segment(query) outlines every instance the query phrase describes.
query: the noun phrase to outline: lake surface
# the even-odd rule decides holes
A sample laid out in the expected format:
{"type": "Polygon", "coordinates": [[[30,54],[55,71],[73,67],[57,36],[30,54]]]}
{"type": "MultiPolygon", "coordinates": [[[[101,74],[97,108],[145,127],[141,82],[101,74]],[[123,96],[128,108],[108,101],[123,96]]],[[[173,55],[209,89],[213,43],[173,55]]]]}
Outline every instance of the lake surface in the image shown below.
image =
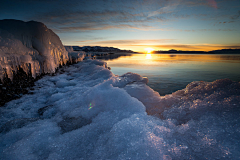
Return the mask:
{"type": "Polygon", "coordinates": [[[105,60],[108,64],[114,74],[121,75],[128,72],[132,72],[140,74],[141,76],[148,77],[149,81],[148,85],[153,89],[158,92],[162,95],[169,94],[178,90],[185,88],[187,84],[193,81],[206,81],[211,82],[217,79],[221,79],[228,78],[234,81],[240,81],[240,55],[215,55],[181,54],[131,54],[129,55],[120,57],[116,59],[111,59],[105,60]]]}

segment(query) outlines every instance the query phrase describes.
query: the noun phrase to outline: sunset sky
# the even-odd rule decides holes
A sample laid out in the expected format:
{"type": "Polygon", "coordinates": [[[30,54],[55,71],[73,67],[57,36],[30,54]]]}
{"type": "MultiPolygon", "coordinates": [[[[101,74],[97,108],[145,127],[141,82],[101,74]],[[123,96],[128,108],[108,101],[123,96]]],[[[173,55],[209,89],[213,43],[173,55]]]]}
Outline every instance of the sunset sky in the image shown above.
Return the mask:
{"type": "Polygon", "coordinates": [[[156,50],[167,50],[171,49],[184,50],[202,50],[206,51],[211,50],[227,48],[240,48],[240,0],[71,0],[7,0],[0,0],[0,19],[17,19],[25,21],[33,20],[42,22],[59,35],[64,45],[95,46],[97,45],[102,46],[117,47],[121,49],[129,49],[142,52],[146,48],[152,48],[156,50]]]}

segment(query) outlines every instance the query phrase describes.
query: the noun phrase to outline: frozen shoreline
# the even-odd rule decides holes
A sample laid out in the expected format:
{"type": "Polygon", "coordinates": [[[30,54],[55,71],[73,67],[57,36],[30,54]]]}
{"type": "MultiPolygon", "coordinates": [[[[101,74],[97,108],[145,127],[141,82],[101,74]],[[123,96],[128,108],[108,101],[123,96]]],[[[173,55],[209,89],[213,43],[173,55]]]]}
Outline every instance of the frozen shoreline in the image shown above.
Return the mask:
{"type": "Polygon", "coordinates": [[[63,65],[75,63],[82,60],[86,55],[82,52],[77,52],[71,51],[67,52],[62,43],[60,39],[52,30],[47,28],[43,23],[34,21],[25,22],[18,20],[11,20],[0,20],[0,102],[0,106],[11,100],[19,97],[23,94],[27,93],[29,88],[33,86],[35,81],[41,77],[46,74],[51,74],[55,73],[56,69],[63,65]]]}
{"type": "MultiPolygon", "coordinates": [[[[33,86],[32,94],[26,94],[18,99],[10,101],[0,108],[0,159],[96,159],[162,159],[166,160],[183,159],[239,159],[240,155],[240,120],[239,116],[240,110],[240,83],[225,79],[217,80],[213,82],[191,82],[186,88],[162,97],[147,85],[148,79],[134,73],[127,73],[121,76],[114,75],[108,68],[106,63],[101,61],[88,59],[73,65],[65,67],[54,76],[47,75],[36,82],[36,86],[33,86]]],[[[59,38],[42,23],[34,22],[26,22],[8,20],[0,23],[0,45],[0,69],[6,69],[1,76],[7,74],[14,79],[15,73],[20,65],[24,72],[24,79],[44,73],[54,73],[59,64],[73,63],[83,60],[85,56],[92,57],[92,55],[73,51],[71,47],[64,48],[59,38]],[[19,30],[15,30],[17,25],[20,25],[19,30]]]]}
{"type": "Polygon", "coordinates": [[[86,60],[68,67],[65,71],[54,76],[46,76],[39,80],[32,95],[25,95],[19,99],[7,103],[5,107],[0,108],[1,117],[0,154],[1,159],[46,159],[129,159],[199,159],[203,158],[214,159],[238,159],[239,155],[239,138],[240,134],[239,119],[239,97],[240,87],[239,83],[228,80],[218,80],[214,82],[194,82],[188,85],[187,88],[166,96],[162,97],[146,85],[147,79],[143,78],[139,74],[128,73],[119,77],[108,70],[105,63],[97,60],[86,60]]]}
{"type": "Polygon", "coordinates": [[[1,83],[1,78],[0,81],[0,107],[5,105],[4,104],[10,101],[21,97],[22,95],[27,94],[32,94],[31,90],[33,90],[33,86],[35,86],[35,82],[47,75],[49,75],[53,76],[64,70],[65,68],[82,61],[85,59],[94,59],[99,57],[100,59],[103,57],[115,58],[120,56],[124,56],[126,54],[116,55],[112,55],[105,53],[86,53],[82,51],[74,51],[72,47],[70,46],[66,46],[68,47],[65,47],[68,54],[69,60],[63,66],[61,65],[57,67],[54,73],[43,73],[35,77],[33,77],[31,72],[27,73],[19,66],[19,67],[16,72],[15,74],[14,72],[12,79],[8,79],[8,75],[6,72],[1,83]]]}

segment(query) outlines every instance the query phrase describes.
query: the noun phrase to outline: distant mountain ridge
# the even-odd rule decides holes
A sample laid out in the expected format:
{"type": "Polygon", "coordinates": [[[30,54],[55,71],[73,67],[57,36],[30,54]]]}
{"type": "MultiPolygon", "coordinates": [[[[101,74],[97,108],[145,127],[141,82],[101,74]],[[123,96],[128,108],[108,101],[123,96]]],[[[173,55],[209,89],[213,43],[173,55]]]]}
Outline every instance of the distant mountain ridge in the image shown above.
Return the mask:
{"type": "Polygon", "coordinates": [[[216,50],[210,51],[207,53],[221,54],[228,54],[226,53],[231,54],[240,54],[240,49],[224,49],[220,50],[216,50]]]}
{"type": "Polygon", "coordinates": [[[134,51],[128,50],[122,50],[118,48],[110,47],[93,46],[82,46],[84,47],[76,46],[72,46],[72,47],[74,51],[78,51],[93,52],[122,52],[135,53],[134,51]]]}
{"type": "Polygon", "coordinates": [[[164,51],[160,51],[162,50],[157,51],[153,51],[153,53],[165,53],[170,54],[168,53],[184,54],[240,54],[240,49],[223,49],[219,50],[207,51],[186,51],[178,50],[170,49],[172,50],[164,51]]]}

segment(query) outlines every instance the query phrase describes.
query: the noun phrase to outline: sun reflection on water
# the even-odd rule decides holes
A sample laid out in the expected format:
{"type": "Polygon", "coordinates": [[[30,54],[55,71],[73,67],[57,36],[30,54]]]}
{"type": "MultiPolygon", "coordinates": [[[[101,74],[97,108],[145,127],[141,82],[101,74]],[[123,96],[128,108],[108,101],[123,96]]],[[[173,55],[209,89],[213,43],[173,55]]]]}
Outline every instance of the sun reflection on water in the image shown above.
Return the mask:
{"type": "Polygon", "coordinates": [[[128,72],[138,73],[142,76],[148,77],[149,81],[148,85],[152,88],[157,91],[162,95],[169,94],[177,90],[185,88],[187,84],[193,81],[213,81],[217,79],[221,79],[228,78],[234,81],[239,81],[240,59],[240,55],[210,55],[206,54],[202,55],[192,54],[131,54],[133,55],[119,57],[118,59],[106,60],[107,64],[111,67],[111,71],[115,74],[120,76],[128,72]]]}
{"type": "MultiPolygon", "coordinates": [[[[108,66],[113,67],[117,67],[128,68],[125,72],[125,73],[129,71],[129,67],[130,68],[146,69],[142,66],[153,66],[158,67],[171,66],[175,68],[193,69],[193,67],[209,68],[213,69],[213,66],[219,64],[219,63],[223,64],[228,65],[234,66],[235,68],[239,68],[240,60],[240,56],[220,55],[197,55],[185,54],[187,55],[181,54],[182,55],[174,54],[134,54],[130,56],[123,56],[117,59],[110,60],[106,60],[108,66]]],[[[229,66],[225,67],[224,68],[221,64],[220,66],[215,68],[218,70],[224,70],[225,68],[229,68],[229,66]]]]}
{"type": "Polygon", "coordinates": [[[146,59],[152,59],[152,55],[150,54],[146,54],[145,60],[146,59]]]}

